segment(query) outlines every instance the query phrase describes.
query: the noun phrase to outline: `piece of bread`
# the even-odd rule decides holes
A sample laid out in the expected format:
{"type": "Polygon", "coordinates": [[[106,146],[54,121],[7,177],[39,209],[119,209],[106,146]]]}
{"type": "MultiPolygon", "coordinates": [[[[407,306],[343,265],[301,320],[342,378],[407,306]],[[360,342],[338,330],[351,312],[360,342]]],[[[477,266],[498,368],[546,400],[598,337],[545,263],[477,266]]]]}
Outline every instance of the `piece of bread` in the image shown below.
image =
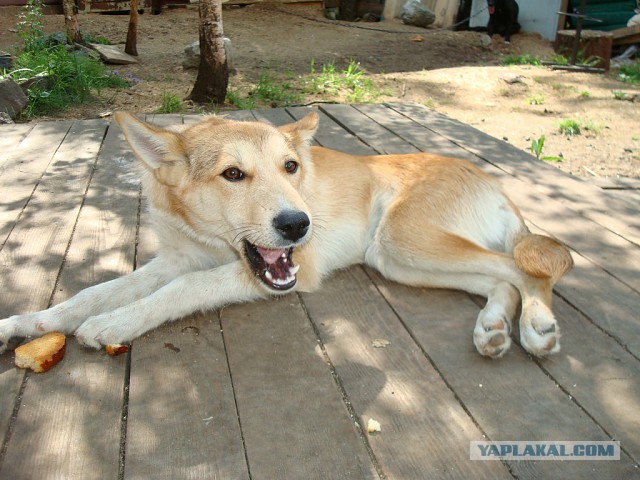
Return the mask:
{"type": "Polygon", "coordinates": [[[105,348],[106,353],[111,356],[115,356],[119,355],[128,351],[128,345],[114,344],[110,345],[106,345],[105,348]]]}
{"type": "Polygon", "coordinates": [[[64,334],[57,332],[52,332],[45,335],[15,349],[15,365],[20,368],[27,368],[32,370],[37,373],[46,372],[60,361],[64,356],[66,348],[66,338],[64,334]]]}

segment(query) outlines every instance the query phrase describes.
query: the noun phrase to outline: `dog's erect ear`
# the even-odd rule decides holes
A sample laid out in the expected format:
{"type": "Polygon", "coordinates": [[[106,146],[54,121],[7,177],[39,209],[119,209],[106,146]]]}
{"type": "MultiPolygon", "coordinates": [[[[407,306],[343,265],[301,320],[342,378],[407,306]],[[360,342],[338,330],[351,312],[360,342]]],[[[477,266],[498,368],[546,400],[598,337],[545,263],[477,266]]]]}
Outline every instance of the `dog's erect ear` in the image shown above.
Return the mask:
{"type": "Polygon", "coordinates": [[[164,166],[169,166],[187,161],[187,159],[182,141],[180,137],[174,133],[154,127],[125,112],[117,112],[115,115],[115,120],[122,129],[127,141],[138,158],[146,167],[154,170],[164,166]]]}
{"type": "Polygon", "coordinates": [[[295,146],[305,146],[309,145],[318,127],[319,121],[319,115],[315,112],[312,111],[303,118],[294,123],[280,127],[280,130],[292,139],[295,146]]]}

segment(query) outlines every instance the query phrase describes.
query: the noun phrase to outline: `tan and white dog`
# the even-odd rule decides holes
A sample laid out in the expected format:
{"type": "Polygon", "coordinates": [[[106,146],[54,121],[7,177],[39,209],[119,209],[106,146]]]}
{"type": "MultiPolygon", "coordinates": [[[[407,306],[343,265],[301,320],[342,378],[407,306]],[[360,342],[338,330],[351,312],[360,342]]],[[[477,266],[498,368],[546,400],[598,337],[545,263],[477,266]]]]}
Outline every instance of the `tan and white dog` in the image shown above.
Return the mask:
{"type": "Polygon", "coordinates": [[[158,256],[145,266],[124,277],[86,289],[69,300],[47,310],[0,320],[0,349],[5,349],[11,337],[40,335],[51,330],[74,334],[82,344],[92,347],[127,343],[157,326],[195,312],[299,290],[312,292],[332,271],[361,263],[379,270],[385,277],[408,285],[459,289],[489,298],[479,315],[473,334],[475,346],[482,355],[498,358],[510,348],[510,322],[521,304],[520,341],[528,352],[540,356],[559,351],[559,330],[551,310],[552,287],[573,265],[568,250],[551,238],[530,234],[519,212],[494,179],[466,161],[427,154],[358,157],[309,145],[318,124],[318,114],[311,113],[298,122],[278,128],[260,122],[240,122],[214,117],[179,131],[158,129],[121,112],[115,117],[143,168],[143,182],[159,244],[158,256]]]}

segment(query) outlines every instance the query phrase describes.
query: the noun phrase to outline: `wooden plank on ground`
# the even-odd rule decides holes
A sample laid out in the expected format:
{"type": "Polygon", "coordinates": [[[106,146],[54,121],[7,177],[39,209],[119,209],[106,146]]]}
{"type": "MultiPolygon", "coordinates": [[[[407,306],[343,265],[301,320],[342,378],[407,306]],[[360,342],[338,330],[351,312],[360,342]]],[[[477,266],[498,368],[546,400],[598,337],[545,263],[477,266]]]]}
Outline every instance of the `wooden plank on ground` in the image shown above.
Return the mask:
{"type": "Polygon", "coordinates": [[[605,191],[569,175],[543,162],[507,143],[503,142],[475,129],[416,104],[388,104],[393,109],[477,155],[513,176],[524,180],[533,185],[542,193],[550,198],[558,201],[584,216],[593,220],[634,243],[640,246],[640,225],[638,221],[638,205],[608,194],[605,191]],[[540,183],[540,178],[544,178],[544,184],[540,183]]]}
{"type": "MultiPolygon", "coordinates": [[[[15,225],[23,209],[30,199],[33,192],[60,145],[63,141],[72,125],[71,122],[58,122],[37,125],[15,150],[10,153],[0,168],[0,190],[2,194],[0,201],[0,249],[4,245],[8,236],[15,225]]],[[[79,123],[73,133],[78,134],[79,123]]]]}
{"type": "MultiPolygon", "coordinates": [[[[230,376],[217,314],[208,313],[194,316],[164,326],[144,337],[135,341],[131,349],[131,366],[124,478],[193,479],[207,478],[236,479],[249,478],[230,376]]],[[[150,217],[144,205],[140,217],[139,242],[136,261],[138,266],[144,265],[154,256],[157,243],[151,228],[150,217]]],[[[156,123],[165,126],[176,122],[172,118],[156,117],[156,123]]]]}
{"type": "MultiPolygon", "coordinates": [[[[483,434],[456,399],[456,395],[421,351],[360,266],[339,273],[327,280],[320,291],[302,295],[303,300],[353,408],[357,414],[359,423],[365,428],[370,417],[380,422],[382,431],[367,438],[387,478],[407,479],[474,478],[512,478],[509,472],[501,462],[474,462],[469,459],[470,440],[483,440],[483,434]],[[385,348],[375,348],[373,344],[375,340],[389,342],[385,348]]],[[[447,312],[457,312],[456,305],[448,305],[447,312]]],[[[462,335],[468,341],[470,335],[462,335]]]]}
{"type": "Polygon", "coordinates": [[[288,114],[286,110],[281,108],[275,109],[252,110],[252,113],[257,121],[269,123],[275,126],[280,126],[291,123],[295,121],[292,116],[288,114]]]}
{"type": "MultiPolygon", "coordinates": [[[[95,479],[116,478],[119,471],[120,434],[127,355],[114,359],[103,353],[81,347],[73,338],[69,336],[65,358],[61,364],[45,375],[32,376],[29,380],[9,448],[6,455],[4,472],[11,478],[39,478],[43,479],[72,478],[95,479]],[[40,448],[31,448],[36,443],[40,448]]],[[[123,136],[114,121],[104,140],[93,177],[86,196],[54,295],[53,303],[57,304],[84,288],[127,274],[132,270],[135,250],[139,199],[139,183],[135,174],[132,154],[123,152],[123,136]]]]}
{"type": "Polygon", "coordinates": [[[19,147],[19,145],[22,141],[34,127],[34,124],[12,124],[8,125],[0,125],[0,169],[9,156],[19,147]]]}
{"type": "Polygon", "coordinates": [[[206,313],[168,324],[135,341],[131,350],[131,371],[128,410],[125,474],[125,479],[240,479],[249,478],[223,341],[216,313],[206,313]]]}
{"type": "MultiPolygon", "coordinates": [[[[612,259],[617,265],[616,272],[626,280],[636,280],[633,270],[636,261],[626,257],[628,250],[637,250],[634,246],[590,220],[582,217],[536,191],[533,186],[514,178],[439,135],[433,133],[418,123],[383,106],[375,105],[364,105],[355,107],[378,123],[395,132],[412,145],[424,151],[463,158],[473,162],[501,180],[508,194],[522,210],[523,214],[547,234],[563,240],[572,248],[578,250],[579,255],[574,255],[577,267],[557,285],[556,289],[596,323],[615,337],[640,357],[640,318],[640,295],[627,285],[611,275],[607,271],[582,257],[582,253],[596,258],[598,264],[608,265],[607,259],[612,259]],[[589,235],[581,235],[588,230],[589,235]]],[[[384,139],[366,137],[373,147],[382,148],[384,139]]],[[[640,287],[639,283],[631,286],[640,287]]]]}
{"type": "MultiPolygon", "coordinates": [[[[403,321],[470,414],[484,431],[490,441],[611,440],[608,434],[566,393],[517,345],[513,345],[511,351],[498,362],[480,357],[472,344],[471,335],[479,309],[466,294],[459,292],[410,288],[384,280],[376,272],[370,271],[378,288],[403,321]]],[[[558,478],[631,478],[637,475],[636,463],[623,451],[620,461],[517,461],[508,463],[516,477],[521,479],[558,478]]],[[[593,394],[600,394],[604,406],[607,401],[605,390],[593,394]]],[[[542,362],[543,366],[558,360],[551,359],[542,362]]]]}
{"type": "MultiPolygon", "coordinates": [[[[46,174],[41,179],[27,206],[21,214],[20,222],[11,230],[11,234],[0,254],[0,319],[15,314],[41,310],[48,306],[64,256],[97,155],[103,132],[98,121],[90,121],[87,129],[73,129],[78,134],[68,137],[61,147],[59,143],[69,127],[45,126],[37,132],[32,141],[37,141],[38,145],[24,145],[23,153],[50,155],[40,144],[48,144],[48,138],[56,147],[57,151],[52,158],[46,174]]],[[[6,432],[11,419],[16,397],[20,388],[22,373],[18,374],[5,359],[12,356],[6,353],[0,380],[0,432],[6,432]]],[[[14,173],[5,172],[3,180],[14,175],[19,179],[13,163],[14,173]]],[[[41,168],[47,168],[48,160],[41,168]]],[[[33,163],[29,163],[30,168],[35,168],[33,163]]]]}
{"type": "Polygon", "coordinates": [[[376,472],[332,377],[330,369],[326,364],[316,337],[296,296],[290,295],[280,299],[224,308],[221,313],[224,335],[251,475],[253,480],[289,478],[351,480],[376,478],[376,472]]]}
{"type": "Polygon", "coordinates": [[[376,151],[347,132],[323,111],[306,107],[291,107],[286,110],[297,120],[301,119],[311,111],[316,110],[320,117],[319,128],[314,137],[317,142],[322,146],[355,155],[370,155],[378,153],[376,151]]]}

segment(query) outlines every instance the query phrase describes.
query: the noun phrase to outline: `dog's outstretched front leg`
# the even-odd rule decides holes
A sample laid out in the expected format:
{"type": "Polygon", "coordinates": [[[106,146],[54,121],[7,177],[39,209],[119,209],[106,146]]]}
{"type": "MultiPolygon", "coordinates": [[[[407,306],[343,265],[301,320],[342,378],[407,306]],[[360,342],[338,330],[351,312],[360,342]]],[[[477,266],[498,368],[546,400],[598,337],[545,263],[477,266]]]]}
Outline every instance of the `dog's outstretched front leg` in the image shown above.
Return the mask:
{"type": "Polygon", "coordinates": [[[153,260],[146,265],[128,275],[85,289],[70,299],[55,306],[50,309],[28,314],[16,315],[0,321],[0,353],[6,350],[8,342],[15,337],[26,337],[39,336],[52,331],[58,331],[68,334],[72,333],[86,320],[91,316],[114,310],[152,293],[183,272],[175,263],[158,258],[153,260]]]}
{"type": "Polygon", "coordinates": [[[132,340],[168,321],[175,320],[197,311],[204,311],[218,308],[228,304],[250,301],[265,296],[265,291],[260,288],[241,260],[209,270],[191,272],[178,277],[151,295],[111,312],[89,318],[77,330],[75,334],[79,342],[87,346],[99,348],[103,345],[128,343],[132,340]]]}

